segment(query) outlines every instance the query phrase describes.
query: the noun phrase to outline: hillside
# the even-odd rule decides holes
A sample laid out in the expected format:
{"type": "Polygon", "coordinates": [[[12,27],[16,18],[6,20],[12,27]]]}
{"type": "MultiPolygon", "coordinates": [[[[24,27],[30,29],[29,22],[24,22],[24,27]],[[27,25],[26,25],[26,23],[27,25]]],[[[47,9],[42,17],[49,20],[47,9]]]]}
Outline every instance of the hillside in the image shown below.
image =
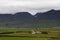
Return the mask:
{"type": "Polygon", "coordinates": [[[32,15],[28,12],[18,12],[13,15],[11,14],[0,14],[0,27],[5,27],[3,28],[7,27],[9,28],[12,27],[20,28],[18,27],[23,28],[33,28],[37,27],[35,28],[42,27],[60,27],[60,10],[52,10],[54,9],[47,11],[48,12],[40,13],[42,12],[35,14],[37,15],[32,15]]]}

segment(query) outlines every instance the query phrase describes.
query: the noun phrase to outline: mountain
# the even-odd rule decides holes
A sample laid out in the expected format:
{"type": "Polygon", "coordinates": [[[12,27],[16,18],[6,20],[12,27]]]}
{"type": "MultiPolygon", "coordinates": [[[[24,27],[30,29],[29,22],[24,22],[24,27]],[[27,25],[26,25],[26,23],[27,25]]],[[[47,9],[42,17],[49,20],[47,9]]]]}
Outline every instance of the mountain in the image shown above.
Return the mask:
{"type": "Polygon", "coordinates": [[[0,14],[0,27],[6,27],[4,28],[8,27],[8,28],[12,27],[16,28],[14,27],[19,28],[36,28],[41,27],[39,28],[43,27],[42,28],[46,27],[44,28],[49,27],[49,28],[52,27],[60,27],[60,10],[56,10],[52,9],[53,10],[50,10],[46,12],[43,13],[39,12],[35,15],[32,15],[28,12],[18,12],[14,14],[0,14]]]}
{"type": "MultiPolygon", "coordinates": [[[[34,19],[35,19],[33,15],[32,15],[28,12],[18,12],[13,15],[14,16],[14,20],[17,25],[18,27],[18,25],[24,27],[30,26],[34,24],[34,19]]],[[[13,21],[13,23],[14,23],[14,22],[13,21]]]]}
{"type": "Polygon", "coordinates": [[[12,18],[12,14],[0,14],[0,21],[2,19],[3,20],[7,20],[11,18],[12,18]]]}
{"type": "Polygon", "coordinates": [[[52,10],[54,9],[50,10],[46,12],[42,13],[38,13],[35,15],[37,19],[39,22],[40,26],[47,27],[60,27],[60,10],[52,10]]]}
{"type": "Polygon", "coordinates": [[[23,20],[28,21],[33,19],[33,17],[30,13],[26,12],[19,12],[15,14],[14,15],[15,20],[23,20]]]}
{"type": "Polygon", "coordinates": [[[54,9],[50,10],[44,13],[38,13],[34,16],[37,16],[37,18],[50,20],[60,20],[60,10],[52,10],[54,9]]]}
{"type": "Polygon", "coordinates": [[[0,14],[0,27],[25,27],[32,26],[34,23],[35,17],[28,12],[18,12],[13,15],[11,14],[0,14]]]}

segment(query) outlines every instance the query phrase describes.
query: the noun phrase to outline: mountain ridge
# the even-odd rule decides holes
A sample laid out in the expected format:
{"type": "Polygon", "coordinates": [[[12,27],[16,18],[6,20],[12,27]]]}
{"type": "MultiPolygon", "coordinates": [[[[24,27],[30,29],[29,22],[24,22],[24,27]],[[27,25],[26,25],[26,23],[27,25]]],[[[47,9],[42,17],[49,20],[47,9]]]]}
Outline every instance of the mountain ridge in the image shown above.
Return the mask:
{"type": "Polygon", "coordinates": [[[0,14],[0,27],[8,27],[9,28],[11,27],[22,28],[20,27],[25,28],[33,28],[37,27],[35,28],[40,27],[44,27],[42,28],[47,27],[60,27],[60,10],[52,10],[54,9],[50,10],[46,12],[42,13],[40,12],[35,15],[32,15],[28,12],[18,12],[12,15],[13,14],[0,14]]]}

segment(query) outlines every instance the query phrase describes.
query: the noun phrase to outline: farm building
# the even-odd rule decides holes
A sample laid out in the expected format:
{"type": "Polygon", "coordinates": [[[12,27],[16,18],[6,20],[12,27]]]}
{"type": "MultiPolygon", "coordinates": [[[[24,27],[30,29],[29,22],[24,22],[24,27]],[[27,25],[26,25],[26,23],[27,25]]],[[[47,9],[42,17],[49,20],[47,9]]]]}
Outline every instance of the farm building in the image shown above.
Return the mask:
{"type": "Polygon", "coordinates": [[[41,34],[41,32],[37,30],[32,30],[32,34],[41,34]]]}
{"type": "Polygon", "coordinates": [[[48,32],[44,31],[40,31],[37,29],[34,30],[33,31],[32,29],[31,34],[48,34],[48,32]]]}

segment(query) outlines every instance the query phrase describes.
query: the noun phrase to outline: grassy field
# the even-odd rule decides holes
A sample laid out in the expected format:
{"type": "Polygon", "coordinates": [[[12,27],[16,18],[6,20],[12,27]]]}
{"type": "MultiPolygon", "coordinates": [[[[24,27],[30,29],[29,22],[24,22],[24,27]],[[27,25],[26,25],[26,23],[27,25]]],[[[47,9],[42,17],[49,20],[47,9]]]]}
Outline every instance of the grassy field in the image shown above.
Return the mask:
{"type": "MultiPolygon", "coordinates": [[[[39,31],[44,32],[42,31],[47,32],[49,33],[47,34],[34,34],[28,33],[33,29],[29,28],[18,28],[20,29],[16,28],[9,28],[7,29],[0,29],[0,33],[9,32],[13,32],[15,33],[7,34],[0,34],[0,40],[55,40],[55,38],[59,38],[60,38],[60,29],[58,28],[40,28],[39,31]],[[19,31],[18,33],[16,32],[19,31]]],[[[57,39],[59,40],[60,40],[60,39],[57,39]]]]}
{"type": "Polygon", "coordinates": [[[28,38],[22,37],[24,38],[20,37],[1,37],[0,40],[50,40],[50,38],[28,38]]]}

